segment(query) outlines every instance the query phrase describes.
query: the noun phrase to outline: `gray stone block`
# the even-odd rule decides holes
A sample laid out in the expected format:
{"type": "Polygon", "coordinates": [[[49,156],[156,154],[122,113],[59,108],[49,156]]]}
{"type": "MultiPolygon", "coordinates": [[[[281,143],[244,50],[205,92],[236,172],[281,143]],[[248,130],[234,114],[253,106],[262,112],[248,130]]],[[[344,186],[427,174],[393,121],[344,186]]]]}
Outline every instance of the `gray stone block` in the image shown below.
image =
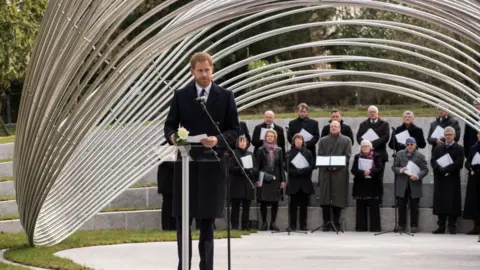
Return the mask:
{"type": "Polygon", "coordinates": [[[13,174],[13,162],[3,162],[5,163],[0,163],[0,177],[8,176],[12,176],[13,174]]]}
{"type": "Polygon", "coordinates": [[[146,207],[147,205],[147,195],[148,189],[146,188],[132,188],[127,190],[116,198],[110,203],[110,207],[112,208],[133,207],[146,207]]]}
{"type": "Polygon", "coordinates": [[[147,189],[147,206],[150,207],[161,207],[162,205],[162,195],[157,193],[157,189],[156,187],[152,187],[147,189]]]}
{"type": "Polygon", "coordinates": [[[153,210],[148,210],[144,211],[136,211],[126,212],[126,229],[161,229],[161,211],[153,210]]]}
{"type": "Polygon", "coordinates": [[[13,158],[14,143],[7,143],[3,144],[0,144],[0,159],[6,159],[13,158]]]}
{"type": "Polygon", "coordinates": [[[18,214],[18,207],[15,200],[12,200],[8,201],[0,201],[0,216],[10,215],[14,215],[18,214]]]}
{"type": "Polygon", "coordinates": [[[3,182],[0,182],[0,196],[8,196],[15,195],[14,184],[14,182],[12,181],[7,181],[3,182]]]}
{"type": "Polygon", "coordinates": [[[100,213],[94,216],[93,221],[93,226],[92,228],[96,230],[101,229],[125,229],[126,227],[126,213],[124,212],[114,212],[110,213],[100,213]]]}
{"type": "Polygon", "coordinates": [[[136,184],[146,184],[157,183],[157,173],[158,167],[155,167],[137,181],[136,184]]]}
{"type": "Polygon", "coordinates": [[[0,221],[0,232],[10,233],[14,233],[23,232],[23,229],[21,225],[19,220],[8,220],[6,221],[0,221]]]}
{"type": "MultiPolygon", "coordinates": [[[[85,223],[79,228],[80,231],[89,230],[93,230],[94,228],[94,222],[95,216],[89,220],[85,223]]],[[[99,229],[98,227],[97,229],[99,229]]]]}

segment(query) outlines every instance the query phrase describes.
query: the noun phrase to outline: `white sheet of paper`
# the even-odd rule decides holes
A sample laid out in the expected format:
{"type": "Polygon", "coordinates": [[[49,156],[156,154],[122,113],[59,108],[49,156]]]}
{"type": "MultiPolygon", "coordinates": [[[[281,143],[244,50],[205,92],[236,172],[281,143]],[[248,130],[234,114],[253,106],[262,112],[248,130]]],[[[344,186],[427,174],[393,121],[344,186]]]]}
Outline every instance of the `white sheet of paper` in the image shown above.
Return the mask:
{"type": "Polygon", "coordinates": [[[261,128],[261,132],[259,140],[264,140],[266,132],[267,131],[271,129],[265,128],[261,128]]]}
{"type": "Polygon", "coordinates": [[[317,156],[316,159],[316,166],[329,166],[330,164],[330,157],[328,156],[317,156]]]}
{"type": "Polygon", "coordinates": [[[291,162],[297,169],[300,169],[307,168],[309,165],[308,161],[305,158],[301,153],[298,153],[291,162]]]}
{"type": "Polygon", "coordinates": [[[409,130],[406,130],[402,132],[395,135],[396,141],[402,144],[406,144],[406,140],[410,137],[411,137],[408,131],[409,130]]]}
{"type": "Polygon", "coordinates": [[[359,158],[358,167],[358,169],[363,171],[370,170],[372,168],[373,162],[371,159],[359,158]]]}
{"type": "Polygon", "coordinates": [[[471,164],[474,165],[480,164],[480,154],[477,152],[474,156],[472,160],[471,164]]]}
{"type": "Polygon", "coordinates": [[[187,141],[190,143],[200,143],[200,140],[208,137],[207,134],[199,134],[201,135],[189,136],[188,135],[187,141]]]}
{"type": "Polygon", "coordinates": [[[346,157],[344,156],[331,156],[330,165],[333,166],[346,166],[346,157]]]}
{"type": "Polygon", "coordinates": [[[439,139],[440,138],[444,137],[444,128],[443,128],[439,126],[437,126],[435,130],[433,132],[431,136],[431,138],[439,139]]]}
{"type": "Polygon", "coordinates": [[[408,175],[413,175],[418,176],[420,174],[421,170],[414,162],[410,161],[409,160],[406,166],[406,171],[404,172],[408,175]]]}
{"type": "Polygon", "coordinates": [[[253,162],[252,155],[248,155],[241,157],[241,159],[244,169],[252,169],[253,167],[253,162]]]}
{"type": "Polygon", "coordinates": [[[309,133],[309,132],[302,128],[300,132],[300,133],[303,137],[305,141],[306,142],[310,141],[313,137],[313,135],[309,133]]]}
{"type": "Polygon", "coordinates": [[[370,130],[369,128],[362,137],[362,139],[370,141],[373,141],[379,138],[379,136],[374,132],[376,131],[372,131],[374,130],[370,128],[370,130]]]}
{"type": "Polygon", "coordinates": [[[259,177],[258,181],[259,183],[259,187],[261,187],[263,185],[264,173],[265,172],[261,171],[259,173],[259,177]]]}
{"type": "Polygon", "coordinates": [[[436,160],[437,164],[441,166],[441,167],[445,167],[451,164],[453,164],[453,161],[450,155],[448,153],[444,155],[443,156],[436,160]]]}

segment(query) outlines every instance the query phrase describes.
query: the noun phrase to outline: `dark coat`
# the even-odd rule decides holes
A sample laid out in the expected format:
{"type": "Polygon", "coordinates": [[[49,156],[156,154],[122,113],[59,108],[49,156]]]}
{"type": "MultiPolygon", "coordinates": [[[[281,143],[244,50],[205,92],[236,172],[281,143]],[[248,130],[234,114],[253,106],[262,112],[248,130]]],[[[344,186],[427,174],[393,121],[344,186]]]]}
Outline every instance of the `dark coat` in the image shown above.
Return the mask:
{"type": "MultiPolygon", "coordinates": [[[[344,124],[343,120],[340,121],[341,129],[341,134],[350,138],[350,139],[352,143],[352,147],[354,144],[354,139],[353,132],[350,126],[345,124],[344,124]]],[[[330,133],[330,125],[325,125],[322,129],[321,136],[322,138],[328,136],[330,133]]],[[[331,123],[331,120],[328,122],[331,123]]]]}
{"type": "Polygon", "coordinates": [[[421,153],[415,150],[410,157],[405,150],[402,150],[397,153],[394,164],[392,165],[392,169],[395,175],[396,195],[397,197],[404,198],[407,187],[410,186],[411,193],[410,197],[414,199],[421,198],[423,194],[422,191],[423,184],[422,179],[427,175],[429,170],[427,164],[425,156],[421,153]],[[419,167],[421,171],[418,176],[420,180],[414,181],[411,180],[409,174],[401,173],[401,169],[407,166],[409,160],[414,163],[419,167]]]}
{"type": "Polygon", "coordinates": [[[377,134],[379,138],[371,142],[374,149],[373,150],[381,156],[384,163],[388,161],[388,155],[386,150],[386,146],[389,140],[390,136],[390,128],[388,123],[382,119],[378,118],[376,123],[371,123],[370,118],[361,123],[356,137],[359,145],[360,145],[362,140],[362,136],[371,128],[377,134]]]}
{"type": "Polygon", "coordinates": [[[383,185],[382,172],[384,169],[384,164],[380,155],[374,152],[373,156],[374,168],[372,167],[370,176],[372,178],[365,178],[364,171],[358,168],[360,154],[355,155],[351,171],[354,177],[353,182],[354,180],[352,194],[353,197],[364,198],[383,197],[383,185]]]}
{"type": "MultiPolygon", "coordinates": [[[[240,120],[239,125],[240,123],[239,136],[245,136],[247,140],[247,148],[250,146],[251,142],[251,137],[249,133],[248,126],[247,128],[246,122],[240,120]]],[[[230,148],[235,149],[236,148],[236,144],[235,142],[229,146],[232,147],[230,148]]]]}
{"type": "Polygon", "coordinates": [[[257,152],[258,172],[264,172],[265,174],[263,181],[263,185],[257,189],[257,200],[259,201],[276,202],[280,200],[282,193],[280,187],[281,182],[285,182],[285,180],[283,154],[281,149],[277,148],[274,153],[274,167],[268,166],[268,152],[264,147],[260,147],[257,152]],[[275,176],[276,180],[273,180],[273,176],[275,176]]]}
{"type": "Polygon", "coordinates": [[[417,148],[423,149],[426,145],[426,142],[424,137],[423,130],[415,125],[413,123],[408,126],[404,123],[403,124],[397,127],[392,133],[392,135],[388,145],[389,145],[390,149],[396,150],[398,153],[398,151],[406,149],[406,145],[399,142],[398,142],[394,136],[407,130],[410,135],[410,137],[412,137],[416,140],[417,148]],[[395,149],[394,145],[394,141],[396,144],[396,149],[395,149]]]}
{"type": "Polygon", "coordinates": [[[463,147],[455,142],[453,145],[447,148],[445,144],[436,147],[432,155],[431,163],[434,173],[434,196],[433,200],[434,204],[433,211],[433,215],[444,215],[457,217],[461,216],[461,185],[460,172],[463,166],[464,156],[463,147]],[[454,163],[444,168],[438,165],[436,160],[448,153],[450,155],[454,163]]]}
{"type": "Polygon", "coordinates": [[[166,161],[159,165],[157,173],[157,181],[158,193],[160,194],[169,195],[173,195],[173,191],[174,169],[174,162],[170,161],[166,161]]]}
{"type": "MultiPolygon", "coordinates": [[[[171,102],[169,114],[166,119],[164,133],[170,144],[170,136],[175,133],[180,125],[184,127],[189,131],[191,136],[202,134],[210,136],[217,136],[218,144],[213,150],[217,152],[216,156],[212,150],[203,147],[199,144],[190,151],[190,155],[193,160],[190,164],[190,216],[194,218],[218,218],[223,217],[225,210],[226,191],[225,178],[226,165],[228,161],[224,157],[223,152],[226,147],[216,129],[196,99],[198,94],[194,82],[175,92],[171,102]],[[217,156],[222,160],[217,160],[217,156]]],[[[222,88],[213,83],[208,96],[206,106],[213,119],[218,123],[220,129],[228,144],[234,143],[239,135],[239,128],[238,115],[233,93],[222,88]]],[[[182,210],[181,162],[175,163],[174,183],[173,215],[180,218],[182,210]]]]}
{"type": "Polygon", "coordinates": [[[464,219],[475,220],[480,220],[480,165],[478,164],[472,166],[471,164],[474,157],[476,153],[480,153],[480,144],[476,144],[469,150],[469,154],[467,160],[465,164],[465,168],[468,169],[468,180],[465,198],[463,217],[464,219]]]}
{"type": "Polygon", "coordinates": [[[245,169],[245,171],[250,179],[250,180],[244,175],[241,168],[233,157],[230,158],[230,164],[229,168],[231,185],[230,188],[230,199],[254,200],[255,187],[253,186],[256,181],[257,169],[257,163],[253,154],[249,151],[245,151],[238,148],[234,150],[236,158],[241,162],[242,157],[250,155],[252,156],[253,165],[253,169],[245,169]]]}
{"type": "MultiPolygon", "coordinates": [[[[254,147],[254,154],[257,155],[257,152],[260,147],[263,147],[263,142],[264,142],[263,138],[261,139],[260,140],[261,130],[262,128],[266,128],[268,126],[264,123],[257,125],[254,129],[252,136],[252,144],[254,147]]],[[[283,156],[284,158],[285,156],[285,150],[286,144],[284,130],[282,127],[274,123],[274,128],[273,128],[277,133],[278,138],[277,139],[277,145],[281,148],[283,156]]]]}
{"type": "MultiPolygon", "coordinates": [[[[432,154],[437,144],[436,145],[436,140],[435,138],[431,138],[432,133],[434,132],[437,126],[439,126],[443,128],[450,126],[454,128],[456,133],[454,140],[457,142],[459,141],[461,135],[461,131],[460,126],[458,122],[455,118],[451,117],[448,116],[448,117],[440,122],[440,119],[438,118],[430,124],[430,127],[427,138],[428,143],[432,145],[432,154]]],[[[445,138],[440,139],[444,142],[445,142],[445,138]]]]}
{"type": "Polygon", "coordinates": [[[318,121],[308,118],[302,119],[298,118],[289,122],[287,135],[287,139],[290,144],[293,145],[292,140],[293,136],[298,133],[303,129],[310,133],[313,137],[312,139],[306,142],[306,148],[312,152],[310,153],[316,153],[316,145],[318,142],[320,137],[319,134],[319,130],[318,121]]]}
{"type": "Polygon", "coordinates": [[[469,156],[469,152],[472,148],[477,142],[478,141],[477,136],[477,131],[469,125],[465,123],[465,127],[463,139],[463,144],[465,155],[467,158],[469,156]]]}
{"type": "Polygon", "coordinates": [[[312,173],[315,168],[315,159],[309,149],[303,148],[299,149],[293,148],[286,154],[285,164],[285,168],[287,172],[288,176],[288,181],[286,191],[287,195],[293,195],[300,191],[309,195],[314,194],[314,189],[312,181],[312,173]],[[310,166],[306,168],[301,169],[297,169],[291,162],[299,153],[303,155],[305,159],[309,162],[310,166]]]}

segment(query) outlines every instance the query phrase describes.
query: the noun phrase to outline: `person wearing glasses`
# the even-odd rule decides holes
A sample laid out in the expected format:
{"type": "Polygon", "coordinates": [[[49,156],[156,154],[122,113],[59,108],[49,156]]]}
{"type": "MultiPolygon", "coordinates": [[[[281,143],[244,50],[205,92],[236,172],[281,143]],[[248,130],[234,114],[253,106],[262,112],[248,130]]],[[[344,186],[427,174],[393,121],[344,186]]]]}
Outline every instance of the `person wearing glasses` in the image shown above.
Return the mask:
{"type": "Polygon", "coordinates": [[[415,233],[417,232],[419,216],[419,202],[422,195],[422,179],[427,175],[429,170],[425,156],[421,153],[417,151],[417,144],[414,138],[411,137],[406,140],[405,149],[398,152],[394,163],[392,169],[395,175],[395,181],[396,195],[399,212],[399,220],[394,230],[396,232],[405,232],[407,216],[407,205],[410,204],[410,232],[415,233]]]}
{"type": "Polygon", "coordinates": [[[389,145],[390,149],[398,151],[406,149],[406,145],[402,142],[398,140],[394,140],[393,137],[406,131],[407,131],[409,136],[410,137],[414,138],[416,142],[416,146],[421,149],[425,148],[426,144],[423,131],[420,127],[416,126],[413,122],[415,118],[413,112],[409,111],[405,111],[403,114],[403,121],[402,125],[398,126],[392,133],[392,135],[388,145],[389,145]]]}
{"type": "Polygon", "coordinates": [[[438,110],[438,115],[435,121],[430,124],[430,128],[428,133],[427,140],[430,145],[432,145],[432,154],[434,150],[438,145],[443,145],[445,142],[445,138],[442,136],[438,136],[436,135],[442,133],[438,133],[434,134],[438,127],[441,132],[441,129],[445,129],[448,126],[453,127],[455,131],[454,142],[458,142],[460,138],[461,132],[460,126],[458,121],[454,118],[448,115],[448,113],[446,110],[439,107],[438,110]]]}
{"type": "Polygon", "coordinates": [[[464,160],[464,151],[463,147],[455,142],[456,132],[453,127],[447,126],[444,130],[445,143],[437,145],[434,150],[432,156],[431,163],[434,173],[434,177],[433,214],[438,216],[438,228],[432,233],[437,234],[444,234],[446,230],[446,223],[448,218],[448,230],[450,234],[456,234],[456,222],[458,217],[462,215],[461,202],[461,187],[460,172],[463,166],[464,160]]]}

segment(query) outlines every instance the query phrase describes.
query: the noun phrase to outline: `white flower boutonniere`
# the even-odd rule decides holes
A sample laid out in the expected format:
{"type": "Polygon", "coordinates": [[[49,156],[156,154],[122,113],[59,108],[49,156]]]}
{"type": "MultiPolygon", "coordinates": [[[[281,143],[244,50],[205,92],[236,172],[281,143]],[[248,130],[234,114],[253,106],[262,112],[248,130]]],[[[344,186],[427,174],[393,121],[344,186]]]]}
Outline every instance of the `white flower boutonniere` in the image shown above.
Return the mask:
{"type": "Polygon", "coordinates": [[[187,141],[187,140],[189,133],[189,131],[183,127],[180,127],[175,134],[175,140],[177,144],[181,145],[189,143],[187,141]]]}

